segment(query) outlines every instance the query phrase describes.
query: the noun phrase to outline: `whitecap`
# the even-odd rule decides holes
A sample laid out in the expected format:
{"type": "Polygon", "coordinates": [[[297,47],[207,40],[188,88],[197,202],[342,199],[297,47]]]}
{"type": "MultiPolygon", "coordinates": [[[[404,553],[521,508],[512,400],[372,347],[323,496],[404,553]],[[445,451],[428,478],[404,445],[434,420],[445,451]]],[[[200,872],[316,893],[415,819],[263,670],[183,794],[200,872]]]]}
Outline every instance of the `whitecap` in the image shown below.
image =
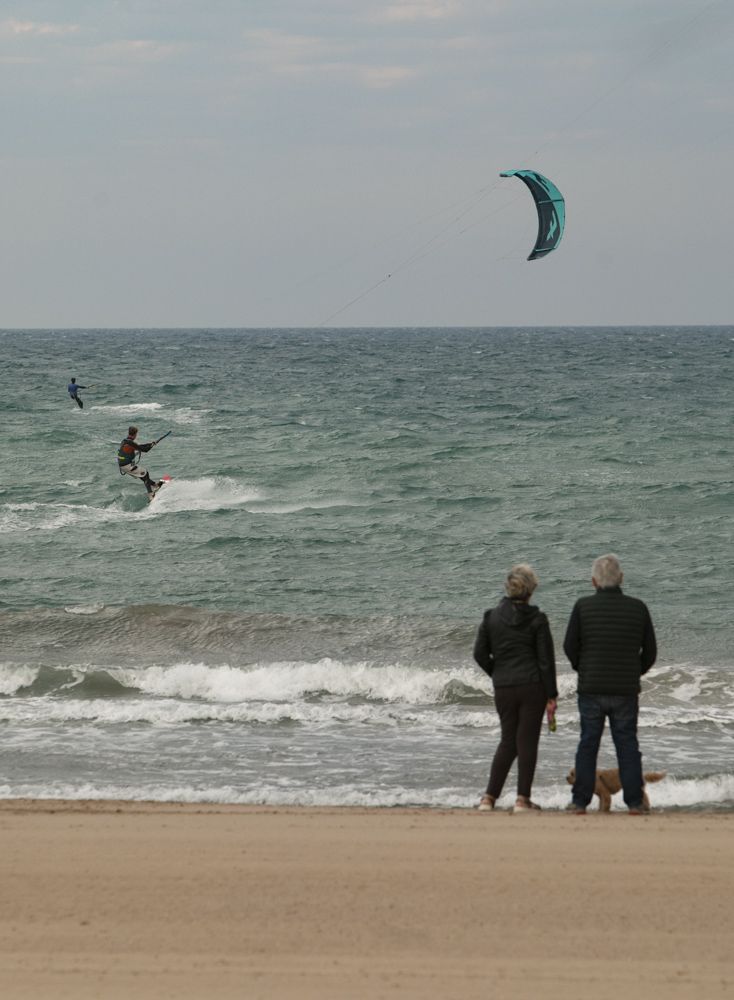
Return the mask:
{"type": "Polygon", "coordinates": [[[288,514],[311,510],[323,510],[341,507],[358,507],[364,505],[355,501],[338,498],[295,502],[286,502],[262,504],[253,504],[247,508],[253,513],[264,514],[288,514]]]}
{"type": "Polygon", "coordinates": [[[39,672],[39,668],[28,665],[6,664],[0,664],[0,695],[8,696],[13,695],[18,691],[23,688],[29,687],[36,679],[39,672]]]}
{"type": "Polygon", "coordinates": [[[152,516],[168,513],[199,510],[203,511],[225,509],[239,506],[260,498],[261,494],[257,489],[239,484],[234,479],[217,477],[205,477],[198,479],[178,479],[174,477],[157,496],[154,504],[149,507],[147,512],[152,516]]]}
{"type": "MultiPolygon", "coordinates": [[[[476,788],[445,786],[436,788],[374,785],[367,783],[335,785],[321,788],[284,778],[276,782],[261,782],[246,788],[226,784],[205,786],[156,784],[133,785],[66,781],[0,785],[0,798],[27,798],[107,801],[115,800],[280,806],[412,808],[467,809],[477,806],[476,788]]],[[[717,775],[706,779],[670,781],[667,794],[661,794],[665,781],[648,790],[653,810],[669,808],[714,808],[734,802],[734,775],[717,775]]],[[[533,799],[546,810],[562,810],[569,801],[568,785],[533,789],[533,799]]],[[[508,791],[498,800],[499,809],[509,809],[514,801],[514,793],[508,791]]],[[[612,811],[627,811],[619,795],[612,805],[612,811]]]]}
{"type": "Polygon", "coordinates": [[[157,411],[163,408],[163,404],[154,402],[148,403],[133,403],[122,405],[94,405],[89,408],[92,410],[97,410],[112,414],[120,415],[124,415],[135,412],[152,412],[157,411]]]}
{"type": "Polygon", "coordinates": [[[332,696],[344,699],[359,697],[374,701],[415,705],[443,705],[446,686],[457,681],[469,688],[477,689],[482,683],[473,667],[432,670],[400,665],[376,665],[366,662],[346,664],[330,657],[314,662],[275,662],[242,669],[227,665],[212,666],[201,663],[182,663],[171,666],[154,666],[142,669],[110,668],[110,673],[123,685],[153,696],[188,699],[204,699],[211,703],[258,702],[291,703],[313,695],[332,696]]]}
{"type": "Polygon", "coordinates": [[[190,424],[196,424],[200,423],[204,416],[212,411],[208,409],[196,410],[187,407],[183,407],[174,410],[170,415],[170,418],[173,422],[185,425],[190,424]]]}

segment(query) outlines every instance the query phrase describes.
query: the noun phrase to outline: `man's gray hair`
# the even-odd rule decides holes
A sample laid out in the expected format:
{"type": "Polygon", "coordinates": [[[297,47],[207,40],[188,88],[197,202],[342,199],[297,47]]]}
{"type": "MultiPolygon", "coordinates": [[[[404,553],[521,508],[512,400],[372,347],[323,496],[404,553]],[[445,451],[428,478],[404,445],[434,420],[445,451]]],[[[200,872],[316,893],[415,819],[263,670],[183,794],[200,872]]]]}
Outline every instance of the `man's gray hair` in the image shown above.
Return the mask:
{"type": "Polygon", "coordinates": [[[505,583],[505,589],[508,596],[512,599],[525,599],[530,597],[538,585],[539,581],[537,575],[532,567],[528,564],[519,564],[512,567],[507,576],[505,583]]]}
{"type": "Polygon", "coordinates": [[[615,587],[621,585],[623,574],[619,558],[614,554],[610,553],[601,556],[596,559],[592,566],[592,576],[599,588],[604,588],[615,587]]]}

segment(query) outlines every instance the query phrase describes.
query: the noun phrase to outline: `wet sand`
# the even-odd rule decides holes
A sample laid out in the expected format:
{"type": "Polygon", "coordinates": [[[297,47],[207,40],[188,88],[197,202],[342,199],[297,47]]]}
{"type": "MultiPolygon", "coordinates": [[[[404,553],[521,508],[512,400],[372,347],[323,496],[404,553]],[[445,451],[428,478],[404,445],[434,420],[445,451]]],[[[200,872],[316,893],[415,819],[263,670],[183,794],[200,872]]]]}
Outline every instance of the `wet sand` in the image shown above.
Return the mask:
{"type": "Polygon", "coordinates": [[[723,997],[734,992],[734,813],[655,813],[649,816],[481,813],[459,810],[265,808],[108,802],[82,803],[1,801],[0,810],[0,994],[4,999],[187,998],[426,998],[577,998],[723,997]]]}

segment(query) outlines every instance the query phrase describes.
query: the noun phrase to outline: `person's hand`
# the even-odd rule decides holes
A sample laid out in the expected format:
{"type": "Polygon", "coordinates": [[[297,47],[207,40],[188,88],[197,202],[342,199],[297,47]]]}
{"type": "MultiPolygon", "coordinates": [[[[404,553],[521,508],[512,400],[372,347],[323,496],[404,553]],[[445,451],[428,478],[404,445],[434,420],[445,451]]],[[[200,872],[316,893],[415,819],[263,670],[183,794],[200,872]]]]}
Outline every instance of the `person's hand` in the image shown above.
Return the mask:
{"type": "Polygon", "coordinates": [[[557,699],[548,699],[546,707],[547,711],[551,712],[555,712],[557,708],[557,699]]]}

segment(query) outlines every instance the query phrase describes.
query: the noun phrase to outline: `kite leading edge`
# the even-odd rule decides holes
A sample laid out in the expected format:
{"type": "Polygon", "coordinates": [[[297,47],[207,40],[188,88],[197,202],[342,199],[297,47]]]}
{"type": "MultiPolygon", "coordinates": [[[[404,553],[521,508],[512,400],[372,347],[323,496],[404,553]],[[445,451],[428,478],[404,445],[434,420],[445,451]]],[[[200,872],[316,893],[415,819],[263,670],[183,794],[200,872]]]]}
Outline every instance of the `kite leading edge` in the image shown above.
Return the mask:
{"type": "Polygon", "coordinates": [[[562,237],[565,223],[565,201],[557,187],[543,175],[528,169],[518,169],[501,172],[500,177],[518,177],[527,185],[534,199],[538,215],[538,233],[535,245],[527,260],[533,260],[544,256],[556,249],[562,237]]]}

